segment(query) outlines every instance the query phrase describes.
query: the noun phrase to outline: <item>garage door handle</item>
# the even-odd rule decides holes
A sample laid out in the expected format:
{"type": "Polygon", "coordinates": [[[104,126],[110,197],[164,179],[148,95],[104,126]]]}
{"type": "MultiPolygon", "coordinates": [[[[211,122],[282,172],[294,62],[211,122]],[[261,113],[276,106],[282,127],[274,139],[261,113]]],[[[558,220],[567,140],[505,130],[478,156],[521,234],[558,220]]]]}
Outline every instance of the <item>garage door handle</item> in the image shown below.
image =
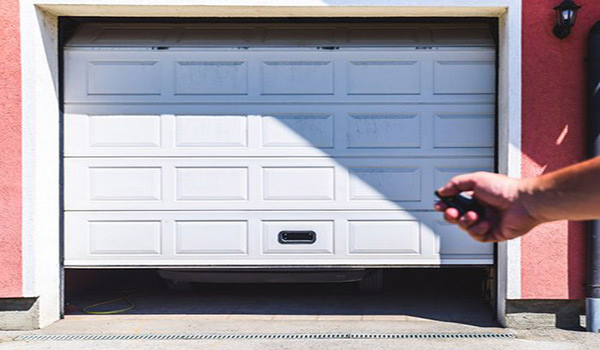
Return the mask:
{"type": "Polygon", "coordinates": [[[278,235],[278,239],[279,243],[284,244],[312,244],[316,242],[316,233],[313,231],[289,231],[281,231],[278,235]]]}

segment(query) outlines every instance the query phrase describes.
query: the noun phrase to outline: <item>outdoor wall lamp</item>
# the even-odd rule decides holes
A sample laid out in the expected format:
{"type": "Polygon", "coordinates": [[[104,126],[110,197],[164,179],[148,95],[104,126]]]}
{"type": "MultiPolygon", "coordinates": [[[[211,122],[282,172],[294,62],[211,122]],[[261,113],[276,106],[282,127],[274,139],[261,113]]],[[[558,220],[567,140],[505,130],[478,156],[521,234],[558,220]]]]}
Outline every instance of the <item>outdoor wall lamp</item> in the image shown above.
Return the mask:
{"type": "Polygon", "coordinates": [[[577,13],[581,6],[577,5],[573,0],[563,0],[560,4],[554,7],[558,17],[557,23],[553,30],[554,35],[559,39],[563,39],[567,37],[571,32],[571,28],[575,25],[577,13]]]}

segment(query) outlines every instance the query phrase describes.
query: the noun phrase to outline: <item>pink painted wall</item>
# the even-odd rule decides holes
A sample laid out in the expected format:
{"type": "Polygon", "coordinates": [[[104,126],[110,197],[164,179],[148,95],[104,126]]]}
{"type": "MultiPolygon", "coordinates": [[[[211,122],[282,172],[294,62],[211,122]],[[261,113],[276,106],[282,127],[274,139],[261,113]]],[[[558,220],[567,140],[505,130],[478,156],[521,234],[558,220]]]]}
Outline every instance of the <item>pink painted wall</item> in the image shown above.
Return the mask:
{"type": "MultiPolygon", "coordinates": [[[[587,32],[593,23],[600,18],[600,0],[578,0],[583,5],[577,25],[571,36],[563,41],[556,39],[550,31],[556,20],[552,9],[560,0],[523,0],[523,154],[522,158],[523,176],[527,177],[541,174],[584,159],[585,115],[585,68],[584,61],[587,32]]],[[[21,249],[21,86],[18,0],[0,0],[0,122],[2,133],[0,140],[0,275],[0,297],[21,297],[22,274],[21,249]]],[[[581,223],[558,222],[541,226],[522,240],[522,297],[532,299],[574,299],[584,297],[585,261],[585,231],[581,223]]]]}
{"type": "Polygon", "coordinates": [[[19,9],[18,0],[0,0],[0,128],[1,132],[0,145],[0,297],[18,297],[22,295],[21,224],[22,193],[21,188],[21,81],[20,58],[19,9]]]}
{"type": "MultiPolygon", "coordinates": [[[[576,0],[582,7],[576,25],[568,38],[562,41],[553,36],[552,31],[556,18],[552,9],[561,0],[523,0],[523,55],[522,164],[524,177],[531,177],[563,167],[585,158],[586,78],[586,66],[584,61],[587,50],[587,35],[591,27],[600,17],[600,0],[576,0]]],[[[522,298],[527,299],[576,299],[585,297],[585,229],[582,223],[557,222],[543,225],[522,239],[522,298]]]]}

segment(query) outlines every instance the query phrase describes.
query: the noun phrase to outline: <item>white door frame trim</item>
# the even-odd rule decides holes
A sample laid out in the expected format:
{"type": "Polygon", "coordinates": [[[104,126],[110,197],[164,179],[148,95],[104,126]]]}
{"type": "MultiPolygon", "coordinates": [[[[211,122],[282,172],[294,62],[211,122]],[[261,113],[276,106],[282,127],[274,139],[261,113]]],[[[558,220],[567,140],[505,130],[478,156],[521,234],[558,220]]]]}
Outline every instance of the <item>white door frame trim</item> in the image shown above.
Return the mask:
{"type": "MultiPolygon", "coordinates": [[[[46,0],[20,0],[22,88],[23,202],[22,250],[23,262],[23,297],[39,297],[39,326],[43,327],[59,319],[61,302],[61,200],[61,119],[59,97],[58,16],[168,17],[496,17],[500,23],[498,103],[499,119],[499,171],[510,176],[521,177],[521,0],[482,0],[468,3],[462,0],[339,0],[46,0]]],[[[505,325],[505,305],[507,299],[519,299],[521,295],[521,247],[519,239],[498,245],[498,319],[505,325]]]]}

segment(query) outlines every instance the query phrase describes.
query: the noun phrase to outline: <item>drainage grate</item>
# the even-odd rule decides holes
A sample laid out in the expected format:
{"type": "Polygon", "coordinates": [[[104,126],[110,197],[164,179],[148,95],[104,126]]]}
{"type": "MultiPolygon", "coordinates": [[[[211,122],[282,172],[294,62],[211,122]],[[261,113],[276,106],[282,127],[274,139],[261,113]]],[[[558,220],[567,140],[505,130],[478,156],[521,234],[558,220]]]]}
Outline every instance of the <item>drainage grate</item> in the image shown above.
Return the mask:
{"type": "Polygon", "coordinates": [[[95,334],[55,335],[25,335],[19,336],[14,340],[23,341],[86,341],[90,340],[99,341],[124,340],[259,340],[314,339],[471,339],[494,338],[512,339],[516,336],[511,333],[382,333],[299,333],[297,334],[159,334],[101,335],[95,334]]]}

